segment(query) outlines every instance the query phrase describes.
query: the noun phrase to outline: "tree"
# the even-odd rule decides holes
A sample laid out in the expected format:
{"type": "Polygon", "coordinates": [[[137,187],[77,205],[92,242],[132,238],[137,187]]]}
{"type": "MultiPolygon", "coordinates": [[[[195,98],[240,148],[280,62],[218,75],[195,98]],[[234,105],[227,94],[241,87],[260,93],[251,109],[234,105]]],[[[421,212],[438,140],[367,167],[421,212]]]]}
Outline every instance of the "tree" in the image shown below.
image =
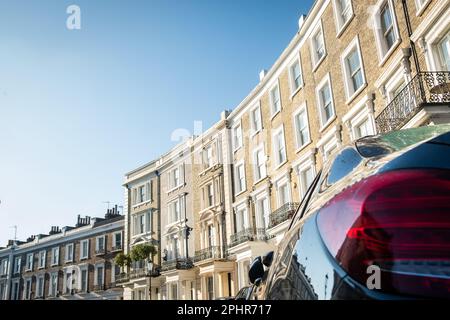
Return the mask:
{"type": "Polygon", "coordinates": [[[139,244],[135,246],[134,246],[131,251],[131,259],[134,261],[140,261],[148,259],[153,260],[153,256],[157,254],[157,249],[154,245],[148,244],[139,244]]]}
{"type": "Polygon", "coordinates": [[[114,260],[116,264],[120,266],[121,268],[128,267],[131,265],[132,260],[130,256],[123,253],[119,253],[119,254],[115,256],[114,260]]]}

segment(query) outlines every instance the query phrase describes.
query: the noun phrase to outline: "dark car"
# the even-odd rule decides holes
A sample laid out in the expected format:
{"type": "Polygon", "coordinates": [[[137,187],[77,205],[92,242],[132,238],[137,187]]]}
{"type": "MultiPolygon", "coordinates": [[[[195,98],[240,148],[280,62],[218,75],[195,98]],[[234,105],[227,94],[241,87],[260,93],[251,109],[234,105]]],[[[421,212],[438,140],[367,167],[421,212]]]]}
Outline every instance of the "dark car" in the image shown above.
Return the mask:
{"type": "Polygon", "coordinates": [[[392,299],[425,298],[450,298],[450,125],[437,125],[398,131],[376,136],[365,137],[341,149],[321,170],[310,187],[292,220],[283,240],[267,264],[260,258],[253,262],[249,274],[250,281],[257,284],[261,290],[263,299],[392,299]],[[271,266],[264,271],[262,265],[271,266]]]}

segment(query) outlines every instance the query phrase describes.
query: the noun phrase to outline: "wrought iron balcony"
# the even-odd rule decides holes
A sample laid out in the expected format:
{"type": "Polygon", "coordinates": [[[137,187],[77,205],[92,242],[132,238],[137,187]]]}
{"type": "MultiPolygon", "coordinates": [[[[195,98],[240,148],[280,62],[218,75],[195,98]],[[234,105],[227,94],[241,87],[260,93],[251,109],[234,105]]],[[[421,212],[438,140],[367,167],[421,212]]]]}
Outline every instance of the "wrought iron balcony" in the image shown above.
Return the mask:
{"type": "Polygon", "coordinates": [[[118,251],[122,250],[122,245],[115,245],[117,246],[113,246],[111,249],[111,251],[118,251]]]}
{"type": "Polygon", "coordinates": [[[385,133],[393,130],[397,130],[404,126],[423,106],[444,105],[450,104],[450,72],[446,71],[440,71],[438,72],[418,72],[415,76],[393,99],[386,107],[376,118],[376,124],[378,133],[385,133]]]}
{"type": "Polygon", "coordinates": [[[293,216],[297,209],[299,205],[299,203],[292,202],[288,202],[276,210],[271,213],[270,218],[269,228],[272,228],[288,220],[293,216]]]}
{"type": "Polygon", "coordinates": [[[95,251],[95,255],[97,255],[97,256],[106,254],[106,249],[104,248],[99,248],[101,249],[96,249],[95,251]]]}
{"type": "Polygon", "coordinates": [[[105,289],[105,285],[103,284],[101,285],[96,285],[93,287],[93,291],[95,292],[100,291],[104,291],[105,289]]]}
{"type": "Polygon", "coordinates": [[[167,271],[176,269],[181,270],[186,270],[190,269],[194,267],[192,260],[187,258],[179,258],[175,259],[169,260],[162,262],[161,271],[167,271]]]}
{"type": "Polygon", "coordinates": [[[212,246],[195,252],[194,262],[205,261],[203,260],[212,259],[225,259],[226,257],[226,251],[224,247],[220,246],[212,246]]]}
{"type": "Polygon", "coordinates": [[[130,280],[130,275],[127,273],[122,273],[120,274],[119,274],[115,276],[115,280],[116,284],[127,282],[130,280]]]}
{"type": "Polygon", "coordinates": [[[255,238],[255,234],[252,228],[246,228],[248,229],[244,229],[236,233],[231,235],[230,240],[230,247],[233,247],[244,242],[249,241],[253,241],[255,238]]]}

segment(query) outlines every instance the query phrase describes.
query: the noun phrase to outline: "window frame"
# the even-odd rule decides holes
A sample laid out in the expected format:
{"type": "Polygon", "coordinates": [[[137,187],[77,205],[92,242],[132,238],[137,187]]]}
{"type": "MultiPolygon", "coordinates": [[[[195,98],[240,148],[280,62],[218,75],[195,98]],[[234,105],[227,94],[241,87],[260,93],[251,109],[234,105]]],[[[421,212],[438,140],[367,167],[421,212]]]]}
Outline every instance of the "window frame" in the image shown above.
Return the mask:
{"type": "Polygon", "coordinates": [[[232,128],[232,138],[233,152],[235,152],[242,148],[243,146],[243,140],[242,123],[241,118],[232,128]],[[238,137],[236,133],[239,128],[240,136],[239,134],[239,139],[237,139],[238,137]]]}
{"type": "Polygon", "coordinates": [[[251,136],[253,136],[262,131],[263,127],[262,118],[261,105],[259,101],[250,111],[251,128],[252,132],[251,136]],[[255,111],[257,115],[258,113],[259,121],[259,128],[256,128],[255,125],[255,111]]]}
{"type": "Polygon", "coordinates": [[[89,249],[90,243],[89,239],[85,239],[80,241],[80,260],[85,260],[89,258],[89,249]],[[84,243],[87,243],[86,255],[83,254],[84,248],[84,243]]]}
{"type": "Polygon", "coordinates": [[[341,66],[344,77],[345,88],[346,96],[346,104],[348,104],[356,98],[364,89],[367,85],[367,82],[365,74],[364,64],[361,51],[360,43],[358,34],[356,35],[346,48],[341,55],[341,66]],[[356,88],[352,88],[353,84],[351,71],[348,62],[348,58],[355,50],[358,57],[359,63],[359,71],[361,72],[362,82],[360,87],[356,88]]]}
{"type": "Polygon", "coordinates": [[[74,243],[67,243],[65,247],[65,263],[72,262],[74,261],[74,250],[75,248],[74,243]],[[69,251],[71,256],[69,260],[69,251]],[[71,248],[70,251],[68,250],[69,246],[71,248]]]}
{"type": "Polygon", "coordinates": [[[235,182],[236,180],[235,187],[235,196],[237,196],[246,191],[247,189],[246,172],[245,168],[245,164],[243,160],[241,160],[235,164],[235,182]],[[240,173],[239,168],[243,167],[243,177],[240,177],[240,173]],[[242,189],[238,189],[238,185],[242,182],[243,179],[243,184],[242,189]]]}
{"type": "Polygon", "coordinates": [[[421,0],[415,0],[416,12],[416,16],[421,16],[430,3],[432,1],[430,0],[424,0],[422,4],[421,2],[420,4],[421,0]]]}
{"type": "Polygon", "coordinates": [[[274,171],[275,170],[279,168],[284,165],[288,161],[288,157],[285,132],[284,128],[284,124],[283,124],[273,131],[272,138],[273,146],[275,146],[272,151],[273,159],[274,159],[273,164],[274,171]],[[284,156],[284,160],[279,162],[279,160],[277,156],[279,155],[280,150],[277,139],[275,137],[279,135],[280,134],[281,134],[283,142],[284,156]]]}
{"type": "Polygon", "coordinates": [[[392,54],[401,42],[401,37],[400,33],[397,19],[394,5],[392,0],[380,0],[377,5],[371,18],[374,24],[373,28],[377,50],[379,62],[378,67],[382,66],[392,54]],[[387,49],[387,45],[385,42],[385,36],[383,30],[382,31],[381,12],[387,6],[389,10],[391,17],[392,22],[392,26],[395,38],[393,43],[391,47],[387,49]]]}
{"type": "Polygon", "coordinates": [[[320,20],[314,28],[312,32],[311,31],[310,41],[310,45],[312,68],[312,72],[315,72],[327,56],[327,51],[325,37],[322,20],[320,20]],[[321,36],[323,44],[323,51],[324,51],[323,55],[319,58],[317,55],[318,48],[316,48],[316,36],[317,36],[319,32],[320,32],[322,36],[321,36]]]}
{"type": "Polygon", "coordinates": [[[271,120],[278,114],[280,113],[283,107],[282,106],[281,91],[280,87],[279,80],[277,79],[274,84],[270,87],[269,92],[269,96],[271,120]],[[279,104],[279,108],[275,110],[274,108],[275,106],[273,94],[272,94],[276,89],[277,91],[278,100],[279,104]]]}
{"type": "Polygon", "coordinates": [[[349,3],[350,14],[348,19],[345,21],[342,20],[342,13],[343,13],[341,5],[340,0],[333,0],[333,6],[334,14],[336,29],[336,38],[339,38],[344,32],[347,28],[347,27],[353,19],[355,15],[354,13],[353,4],[352,0],[347,0],[349,3]]]}
{"type": "Polygon", "coordinates": [[[46,250],[41,250],[40,252],[39,250],[38,261],[38,269],[44,269],[46,266],[46,262],[47,254],[46,250]],[[42,258],[42,254],[43,252],[43,256],[42,258]]]}
{"type": "Polygon", "coordinates": [[[305,101],[294,111],[293,116],[293,127],[295,131],[295,137],[296,153],[300,152],[302,150],[311,143],[311,135],[309,119],[308,110],[306,101],[305,101]],[[297,117],[302,113],[304,113],[306,120],[306,127],[308,135],[308,140],[306,141],[301,145],[299,143],[299,130],[297,121],[297,117]]]}
{"type": "Polygon", "coordinates": [[[33,270],[34,260],[34,253],[28,253],[26,256],[26,264],[25,269],[26,267],[25,271],[31,271],[33,270]],[[28,258],[31,257],[31,259],[28,258]],[[29,266],[30,264],[30,268],[29,266]]]}
{"type": "Polygon", "coordinates": [[[51,266],[58,266],[60,261],[60,247],[58,246],[56,247],[52,247],[51,252],[52,255],[51,260],[51,266]],[[56,262],[55,261],[55,256],[57,257],[56,262]],[[55,254],[55,249],[57,253],[55,254]]]}
{"type": "Polygon", "coordinates": [[[319,108],[318,113],[319,111],[320,124],[321,126],[319,130],[321,133],[331,123],[336,119],[336,113],[332,86],[330,73],[328,72],[322,79],[319,83],[316,88],[316,92],[317,106],[319,108]],[[330,98],[332,114],[329,119],[324,122],[325,118],[325,112],[324,107],[322,100],[322,93],[321,95],[322,90],[327,84],[329,89],[330,94],[330,98]]]}
{"type": "Polygon", "coordinates": [[[288,71],[289,83],[290,87],[291,99],[304,87],[304,80],[300,54],[298,54],[291,62],[288,67],[288,71]],[[300,83],[298,87],[294,89],[295,81],[293,71],[293,66],[297,64],[299,65],[300,75],[300,83]]]}
{"type": "Polygon", "coordinates": [[[261,144],[255,148],[252,153],[253,153],[253,158],[254,168],[253,172],[255,179],[253,180],[255,180],[254,184],[255,184],[264,179],[267,177],[267,156],[265,152],[264,144],[261,144]],[[258,163],[258,158],[259,160],[258,153],[262,152],[263,159],[261,164],[258,163]],[[259,174],[259,168],[262,166],[264,169],[264,174],[259,174]]]}

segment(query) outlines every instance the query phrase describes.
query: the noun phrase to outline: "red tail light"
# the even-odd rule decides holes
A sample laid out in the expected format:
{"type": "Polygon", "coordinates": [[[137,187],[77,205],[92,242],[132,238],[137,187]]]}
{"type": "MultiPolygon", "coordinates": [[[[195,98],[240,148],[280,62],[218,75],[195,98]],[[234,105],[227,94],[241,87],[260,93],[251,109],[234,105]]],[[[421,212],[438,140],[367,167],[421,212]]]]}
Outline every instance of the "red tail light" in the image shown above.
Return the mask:
{"type": "Polygon", "coordinates": [[[317,218],[318,227],[322,238],[330,252],[351,277],[364,285],[371,274],[366,269],[371,265],[377,265],[381,271],[381,291],[425,297],[450,297],[450,171],[434,170],[404,170],[379,174],[361,181],[341,192],[321,209],[317,218]]]}

